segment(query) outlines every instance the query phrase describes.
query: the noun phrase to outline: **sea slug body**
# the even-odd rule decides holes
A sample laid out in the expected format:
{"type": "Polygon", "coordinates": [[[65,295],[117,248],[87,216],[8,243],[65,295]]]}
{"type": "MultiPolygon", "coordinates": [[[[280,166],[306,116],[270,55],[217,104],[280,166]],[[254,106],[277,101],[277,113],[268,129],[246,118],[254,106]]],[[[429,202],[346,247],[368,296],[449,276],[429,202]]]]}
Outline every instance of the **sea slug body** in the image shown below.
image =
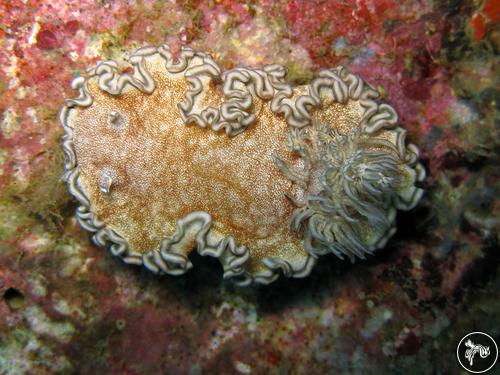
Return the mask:
{"type": "Polygon", "coordinates": [[[323,70],[307,85],[292,87],[286,80],[286,68],[275,64],[258,69],[238,68],[223,72],[209,55],[185,47],[175,58],[167,45],[138,49],[127,61],[133,68],[131,73],[123,73],[124,63],[101,61],[84,76],[73,80],[72,87],[79,91],[76,98],[66,100],[58,116],[64,129],[63,146],[66,156],[64,178],[71,194],[80,202],[76,214],[81,227],[93,234],[93,241],[100,246],[109,246],[111,252],[128,263],[147,266],[154,273],[180,275],[193,268],[188,256],[195,250],[201,255],[219,258],[225,277],[241,285],[272,283],[281,273],[288,277],[306,277],[320,256],[329,253],[354,260],[383,247],[395,231],[396,209],[409,210],[417,204],[424,191],[416,185],[426,177],[416,147],[405,143],[406,131],[399,127],[396,113],[389,105],[377,102],[378,93],[360,78],[341,67],[323,70]]]}

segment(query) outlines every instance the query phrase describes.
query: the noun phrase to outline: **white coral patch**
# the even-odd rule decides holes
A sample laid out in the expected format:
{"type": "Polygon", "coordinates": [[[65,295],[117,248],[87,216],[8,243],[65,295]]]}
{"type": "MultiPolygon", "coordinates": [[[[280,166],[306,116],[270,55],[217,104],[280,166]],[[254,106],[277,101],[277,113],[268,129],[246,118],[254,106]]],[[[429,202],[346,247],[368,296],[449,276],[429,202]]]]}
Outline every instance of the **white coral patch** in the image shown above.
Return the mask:
{"type": "Polygon", "coordinates": [[[51,320],[39,306],[34,305],[26,308],[24,315],[30,327],[35,333],[49,336],[63,343],[69,343],[75,332],[75,328],[70,322],[55,322],[51,320]]]}

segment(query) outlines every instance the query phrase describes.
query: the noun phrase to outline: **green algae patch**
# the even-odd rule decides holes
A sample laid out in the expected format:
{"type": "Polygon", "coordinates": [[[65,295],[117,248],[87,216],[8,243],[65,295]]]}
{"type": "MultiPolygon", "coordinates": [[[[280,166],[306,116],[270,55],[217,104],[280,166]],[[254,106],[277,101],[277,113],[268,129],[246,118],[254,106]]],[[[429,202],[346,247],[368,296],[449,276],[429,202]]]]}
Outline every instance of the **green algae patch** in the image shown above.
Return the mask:
{"type": "Polygon", "coordinates": [[[7,200],[11,202],[11,207],[15,205],[15,211],[19,213],[19,216],[30,217],[42,222],[47,225],[49,230],[53,231],[61,227],[61,224],[67,214],[71,200],[61,180],[61,176],[63,172],[63,162],[64,154],[58,149],[51,149],[43,155],[46,166],[38,171],[29,181],[26,188],[21,188],[15,183],[10,183],[7,195],[7,200]]]}
{"type": "Polygon", "coordinates": [[[312,79],[314,75],[312,71],[305,69],[300,65],[293,61],[289,61],[284,64],[288,69],[288,76],[291,81],[299,85],[304,84],[312,79]]]}
{"type": "Polygon", "coordinates": [[[29,216],[27,212],[16,204],[15,200],[11,198],[12,199],[4,199],[0,200],[0,241],[6,241],[16,239],[21,234],[28,232],[34,225],[33,218],[29,216]]]}

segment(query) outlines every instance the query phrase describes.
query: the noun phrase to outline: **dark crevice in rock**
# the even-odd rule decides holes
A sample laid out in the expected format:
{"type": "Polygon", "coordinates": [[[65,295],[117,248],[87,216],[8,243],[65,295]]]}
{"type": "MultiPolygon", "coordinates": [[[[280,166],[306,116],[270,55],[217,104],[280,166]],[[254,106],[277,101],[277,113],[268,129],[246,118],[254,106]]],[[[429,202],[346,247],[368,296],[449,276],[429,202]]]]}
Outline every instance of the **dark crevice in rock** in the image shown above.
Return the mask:
{"type": "Polygon", "coordinates": [[[453,294],[453,301],[456,303],[460,302],[463,298],[464,292],[467,288],[478,288],[483,287],[490,281],[496,277],[500,264],[500,253],[498,250],[498,243],[494,236],[490,236],[492,237],[487,239],[487,243],[482,250],[484,256],[471,263],[467,271],[464,272],[456,289],[453,294]]]}
{"type": "Polygon", "coordinates": [[[19,308],[23,307],[25,298],[23,293],[17,289],[12,287],[10,287],[4,292],[3,296],[3,300],[6,302],[10,309],[15,310],[19,309],[19,308]]]}

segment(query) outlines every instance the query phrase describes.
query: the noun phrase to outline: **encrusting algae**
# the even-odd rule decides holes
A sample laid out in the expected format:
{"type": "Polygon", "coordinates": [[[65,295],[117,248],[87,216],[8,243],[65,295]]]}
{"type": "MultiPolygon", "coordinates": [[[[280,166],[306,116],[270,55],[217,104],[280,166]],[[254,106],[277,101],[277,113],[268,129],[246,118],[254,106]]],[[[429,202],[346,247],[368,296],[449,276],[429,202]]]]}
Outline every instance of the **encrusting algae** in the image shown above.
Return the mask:
{"type": "Polygon", "coordinates": [[[67,157],[64,176],[70,191],[79,202],[77,217],[82,227],[92,233],[95,244],[110,247],[111,252],[128,263],[143,265],[155,273],[182,274],[193,267],[188,256],[195,248],[200,254],[218,258],[224,268],[224,277],[242,285],[273,282],[282,273],[288,277],[306,277],[319,256],[331,252],[340,257],[361,258],[384,246],[395,231],[396,209],[407,210],[417,205],[423,191],[414,184],[424,179],[426,173],[418,161],[418,149],[413,145],[405,145],[406,131],[397,126],[397,115],[391,106],[377,102],[378,93],[360,78],[341,67],[323,70],[309,85],[293,87],[286,82],[286,68],[275,64],[258,69],[238,68],[223,72],[210,56],[184,47],[176,59],[167,45],[139,49],[127,60],[133,67],[132,74],[122,73],[122,66],[113,61],[100,61],[86,76],[74,79],[71,86],[80,92],[77,98],[67,100],[60,112],[60,121],[65,131],[63,146],[67,157]]]}

